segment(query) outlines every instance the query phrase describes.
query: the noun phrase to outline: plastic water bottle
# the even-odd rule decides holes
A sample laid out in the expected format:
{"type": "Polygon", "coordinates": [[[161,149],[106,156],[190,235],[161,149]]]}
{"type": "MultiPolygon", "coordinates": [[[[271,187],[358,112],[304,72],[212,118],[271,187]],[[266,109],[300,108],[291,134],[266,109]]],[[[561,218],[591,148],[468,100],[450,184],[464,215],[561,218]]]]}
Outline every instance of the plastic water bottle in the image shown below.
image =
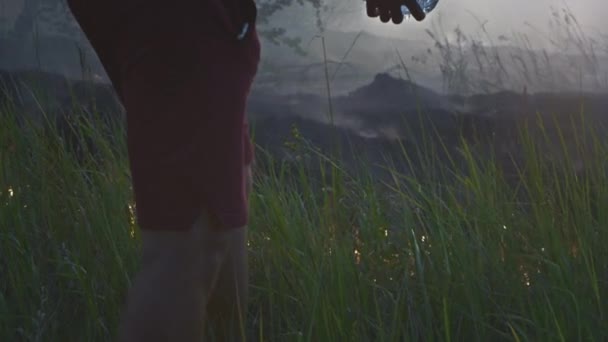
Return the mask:
{"type": "MultiPolygon", "coordinates": [[[[416,1],[420,6],[424,13],[427,14],[433,10],[437,5],[439,1],[440,0],[416,0],[416,1]]],[[[407,18],[411,17],[411,14],[408,8],[404,5],[402,5],[401,8],[403,15],[407,18]]]]}

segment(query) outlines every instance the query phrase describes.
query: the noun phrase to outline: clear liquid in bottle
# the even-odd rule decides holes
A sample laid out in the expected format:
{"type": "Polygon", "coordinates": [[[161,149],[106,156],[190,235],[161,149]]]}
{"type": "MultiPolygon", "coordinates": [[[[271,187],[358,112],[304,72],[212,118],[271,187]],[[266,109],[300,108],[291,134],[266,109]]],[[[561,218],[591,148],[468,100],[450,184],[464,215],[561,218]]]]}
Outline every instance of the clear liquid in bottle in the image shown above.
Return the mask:
{"type": "MultiPolygon", "coordinates": [[[[424,13],[427,14],[433,10],[434,10],[437,5],[439,1],[440,0],[416,0],[416,1],[420,6],[424,13]]],[[[411,13],[405,5],[402,5],[401,8],[403,15],[407,18],[411,17],[411,13]]]]}

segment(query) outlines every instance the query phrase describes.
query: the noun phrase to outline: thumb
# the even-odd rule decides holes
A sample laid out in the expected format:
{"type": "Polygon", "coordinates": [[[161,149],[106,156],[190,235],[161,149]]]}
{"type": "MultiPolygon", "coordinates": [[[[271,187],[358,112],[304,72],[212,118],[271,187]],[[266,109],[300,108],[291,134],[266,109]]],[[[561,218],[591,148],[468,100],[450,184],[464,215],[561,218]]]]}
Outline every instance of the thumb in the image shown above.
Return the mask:
{"type": "Polygon", "coordinates": [[[425,19],[426,16],[424,12],[416,0],[403,0],[404,5],[406,6],[412,15],[417,21],[421,21],[425,19]]]}

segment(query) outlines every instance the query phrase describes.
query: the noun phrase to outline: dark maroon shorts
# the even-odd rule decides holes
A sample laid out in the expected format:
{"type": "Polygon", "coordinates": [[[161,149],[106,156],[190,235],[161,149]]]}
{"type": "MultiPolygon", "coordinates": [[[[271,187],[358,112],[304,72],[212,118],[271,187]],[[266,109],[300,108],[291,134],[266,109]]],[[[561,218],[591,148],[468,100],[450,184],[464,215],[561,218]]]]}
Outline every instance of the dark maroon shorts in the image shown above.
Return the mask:
{"type": "Polygon", "coordinates": [[[205,208],[228,228],[244,227],[248,220],[248,200],[246,196],[244,167],[253,161],[253,148],[249,137],[246,115],[246,101],[260,60],[260,45],[254,24],[242,40],[212,20],[218,14],[193,5],[196,1],[180,1],[178,6],[149,6],[130,15],[126,24],[119,22],[111,35],[100,34],[91,17],[75,14],[105,67],[126,109],[128,151],[135,198],[138,224],[143,230],[188,230],[205,208]]]}

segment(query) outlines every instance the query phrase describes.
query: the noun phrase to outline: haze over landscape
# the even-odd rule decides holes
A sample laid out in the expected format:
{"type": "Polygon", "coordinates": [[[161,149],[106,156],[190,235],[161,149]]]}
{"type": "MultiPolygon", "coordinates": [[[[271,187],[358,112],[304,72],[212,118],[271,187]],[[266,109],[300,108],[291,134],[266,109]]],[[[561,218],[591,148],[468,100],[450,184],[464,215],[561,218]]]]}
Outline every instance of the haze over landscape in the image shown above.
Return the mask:
{"type": "MultiPolygon", "coordinates": [[[[396,51],[401,54],[415,82],[439,91],[445,90],[445,79],[440,70],[440,64],[445,61],[436,45],[438,40],[446,46],[460,44],[463,50],[458,53],[469,54],[474,46],[501,48],[506,64],[517,65],[517,61],[509,60],[510,55],[530,56],[528,51],[512,53],[512,49],[532,50],[540,56],[543,48],[550,54],[559,53],[561,58],[553,58],[556,68],[569,75],[569,81],[556,84],[527,84],[528,88],[547,90],[571,88],[598,89],[598,85],[586,78],[599,78],[599,82],[605,89],[608,82],[608,40],[602,14],[608,13],[608,4],[603,0],[566,1],[550,0],[524,1],[443,0],[422,24],[410,19],[401,25],[385,24],[366,17],[363,1],[327,1],[328,9],[320,15],[325,29],[327,54],[328,60],[344,63],[336,74],[334,92],[346,92],[371,81],[376,73],[390,70],[400,63],[396,51]],[[591,61],[583,55],[592,51],[597,60],[591,61]],[[564,9],[578,22],[566,21],[564,9]],[[459,43],[458,32],[469,39],[459,43]],[[433,32],[435,39],[431,38],[427,31],[433,32]],[[589,67],[593,63],[597,64],[597,68],[589,67]]],[[[294,49],[283,44],[278,46],[263,38],[263,61],[257,85],[262,86],[270,79],[280,83],[283,92],[323,92],[324,76],[321,67],[307,68],[304,73],[302,66],[318,65],[323,59],[320,39],[314,37],[320,33],[314,9],[308,3],[304,6],[294,5],[273,15],[265,27],[280,27],[285,29],[288,37],[301,39],[300,47],[308,56],[294,54],[294,49]]],[[[0,45],[0,68],[9,69],[41,68],[74,78],[81,73],[80,59],[72,41],[78,42],[86,52],[87,61],[102,80],[108,81],[86,41],[75,29],[58,32],[56,22],[62,21],[73,23],[67,7],[59,7],[52,12],[53,19],[39,19],[37,36],[32,32],[16,43],[0,45]],[[50,39],[58,36],[65,38],[60,41],[50,39]]],[[[0,37],[7,38],[24,6],[25,0],[1,0],[0,5],[0,37]]],[[[477,69],[471,64],[465,72],[475,75],[477,69]]],[[[518,81],[508,86],[522,89],[524,85],[518,81]]],[[[332,75],[336,66],[331,64],[332,75]]],[[[41,0],[27,0],[32,3],[41,0]]]]}
{"type": "MultiPolygon", "coordinates": [[[[386,24],[366,16],[363,1],[324,1],[324,8],[317,14],[308,1],[304,5],[294,4],[258,21],[262,39],[262,59],[250,98],[249,115],[251,121],[305,119],[325,125],[330,123],[328,93],[331,90],[335,123],[362,136],[396,138],[407,136],[401,126],[400,115],[414,115],[420,100],[435,124],[446,126],[453,116],[483,116],[498,120],[497,113],[512,120],[525,111],[545,111],[552,101],[529,102],[525,96],[538,92],[556,93],[555,98],[571,98],[557,92],[583,92],[600,94],[595,103],[606,98],[608,90],[608,37],[602,14],[607,13],[608,4],[601,0],[484,1],[480,0],[442,0],[424,22],[406,20],[402,25],[386,24]],[[284,34],[274,43],[263,33],[275,28],[284,28],[284,34]],[[486,100],[455,100],[446,95],[471,96],[476,94],[487,94],[486,100]],[[514,92],[509,99],[491,95],[502,91],[514,92]],[[381,125],[365,119],[370,115],[384,118],[381,125]],[[326,81],[325,64],[330,78],[330,90],[326,81]],[[320,34],[324,37],[325,55],[320,34]]],[[[92,49],[74,21],[64,1],[0,0],[0,71],[38,70],[69,79],[107,84],[108,80],[92,49]]],[[[47,88],[55,102],[69,103],[67,87],[50,85],[55,81],[49,81],[47,88]]],[[[260,142],[278,143],[261,130],[260,142]]],[[[595,106],[591,117],[602,117],[602,106],[595,106]]],[[[287,124],[266,121],[266,124],[288,128],[287,124]]],[[[309,127],[311,135],[319,137],[318,128],[309,127]]],[[[268,2],[260,0],[257,7],[268,2]]]]}
{"type": "MultiPolygon", "coordinates": [[[[386,24],[366,16],[364,2],[326,1],[318,15],[308,1],[303,5],[295,4],[265,17],[258,17],[262,41],[262,59],[249,101],[248,115],[253,127],[258,126],[256,142],[280,154],[287,154],[279,140],[288,138],[294,119],[314,142],[328,149],[331,130],[325,130],[331,121],[359,139],[408,139],[414,144],[423,137],[407,133],[402,121],[404,114],[408,123],[416,122],[419,108],[423,109],[428,123],[443,128],[444,139],[452,140],[458,136],[456,122],[465,118],[472,125],[482,125],[487,132],[503,139],[496,146],[508,145],[512,135],[507,127],[519,125],[518,121],[535,113],[567,115],[567,111],[576,111],[578,100],[566,93],[586,93],[587,115],[595,120],[603,120],[608,89],[608,38],[601,14],[606,12],[608,5],[601,0],[567,1],[523,1],[443,0],[423,23],[408,19],[402,25],[386,24]],[[265,32],[277,28],[286,29],[274,43],[265,32]],[[533,98],[527,96],[539,92],[552,93],[548,98],[541,94],[533,98]],[[322,35],[327,49],[324,55],[322,35]],[[507,90],[512,95],[500,95],[507,90]]],[[[64,2],[35,0],[0,0],[0,70],[16,73],[35,70],[49,72],[32,77],[42,80],[52,108],[61,108],[70,104],[69,86],[61,78],[94,82],[107,89],[98,93],[109,112],[121,112],[103,70],[64,2]],[[39,15],[25,15],[24,8],[39,15]]],[[[28,112],[37,112],[38,100],[18,95],[28,112]]],[[[380,147],[386,142],[366,143],[371,151],[380,147]]]]}

